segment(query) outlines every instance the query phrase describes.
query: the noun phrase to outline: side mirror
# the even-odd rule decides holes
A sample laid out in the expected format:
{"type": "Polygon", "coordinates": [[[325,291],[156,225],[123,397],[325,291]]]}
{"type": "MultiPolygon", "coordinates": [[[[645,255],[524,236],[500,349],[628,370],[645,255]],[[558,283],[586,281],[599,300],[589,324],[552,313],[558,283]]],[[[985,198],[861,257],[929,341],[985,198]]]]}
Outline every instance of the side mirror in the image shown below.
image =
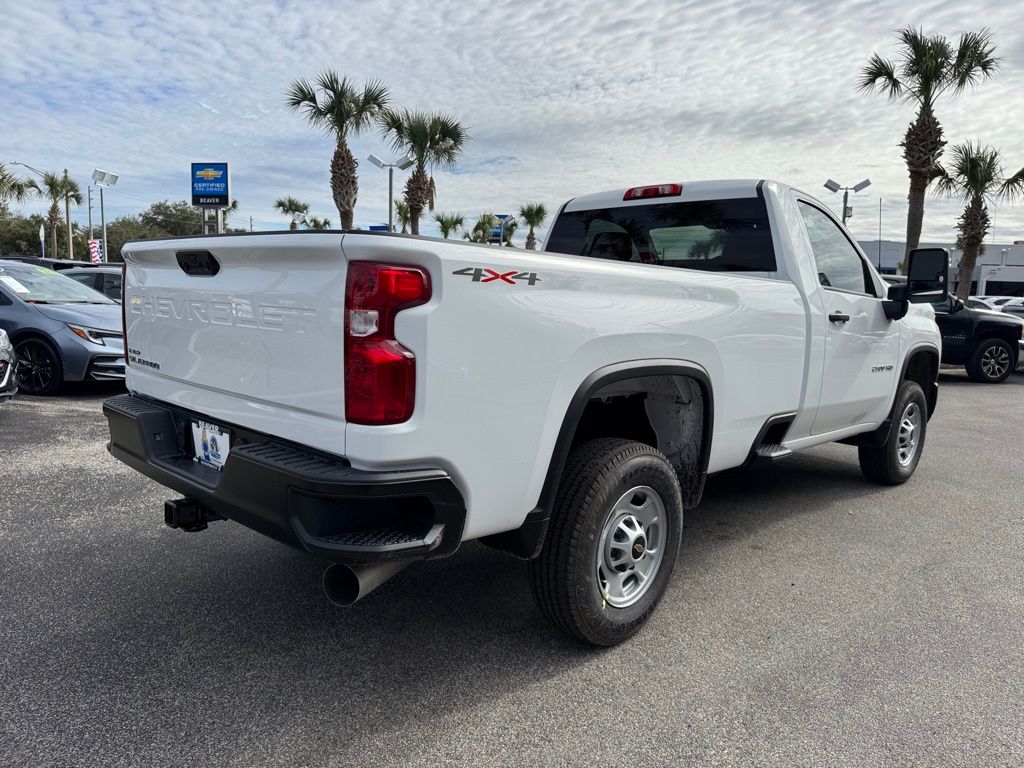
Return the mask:
{"type": "Polygon", "coordinates": [[[907,300],[911,303],[929,303],[943,300],[947,295],[948,288],[949,254],[945,249],[939,248],[913,249],[908,256],[907,281],[907,300]]]}
{"type": "Polygon", "coordinates": [[[966,307],[965,302],[954,296],[951,296],[952,302],[951,313],[955,313],[961,311],[966,307]]]}
{"type": "Polygon", "coordinates": [[[905,316],[910,303],[933,303],[947,299],[949,262],[948,251],[940,248],[913,249],[908,256],[907,283],[891,286],[883,306],[886,317],[891,320],[898,320],[905,316]]]}

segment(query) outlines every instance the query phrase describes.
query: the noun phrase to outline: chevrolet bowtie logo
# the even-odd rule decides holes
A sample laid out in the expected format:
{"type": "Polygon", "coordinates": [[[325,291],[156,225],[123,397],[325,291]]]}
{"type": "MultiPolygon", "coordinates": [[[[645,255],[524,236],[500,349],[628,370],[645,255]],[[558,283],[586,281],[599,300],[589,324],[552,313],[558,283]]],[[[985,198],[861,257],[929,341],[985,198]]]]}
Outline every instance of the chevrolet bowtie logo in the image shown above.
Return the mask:
{"type": "Polygon", "coordinates": [[[223,171],[211,168],[207,168],[196,172],[196,176],[208,181],[219,178],[223,175],[223,171]]]}

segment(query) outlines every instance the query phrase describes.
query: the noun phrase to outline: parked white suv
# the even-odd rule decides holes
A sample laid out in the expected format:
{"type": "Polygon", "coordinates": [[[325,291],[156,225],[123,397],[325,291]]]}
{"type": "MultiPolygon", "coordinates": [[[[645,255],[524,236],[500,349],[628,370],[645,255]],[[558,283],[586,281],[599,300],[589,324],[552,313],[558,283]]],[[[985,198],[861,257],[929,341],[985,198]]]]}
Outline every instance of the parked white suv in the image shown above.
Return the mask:
{"type": "Polygon", "coordinates": [[[940,339],[928,301],[946,294],[948,258],[944,251],[919,251],[911,256],[909,286],[887,288],[839,220],[811,195],[772,181],[717,181],[640,187],[575,198],[560,209],[542,253],[417,237],[361,232],[293,232],[136,242],[124,246],[128,394],[106,402],[113,455],[185,496],[168,503],[164,515],[171,526],[193,531],[222,516],[330,560],[323,584],[333,601],[348,605],[415,559],[448,556],[472,538],[531,560],[532,591],[546,614],[571,635],[598,646],[617,643],[633,634],[653,612],[672,574],[682,534],[683,511],[699,503],[706,475],[834,440],[858,446],[861,469],[873,481],[897,485],[917,467],[936,402],[940,339]]]}

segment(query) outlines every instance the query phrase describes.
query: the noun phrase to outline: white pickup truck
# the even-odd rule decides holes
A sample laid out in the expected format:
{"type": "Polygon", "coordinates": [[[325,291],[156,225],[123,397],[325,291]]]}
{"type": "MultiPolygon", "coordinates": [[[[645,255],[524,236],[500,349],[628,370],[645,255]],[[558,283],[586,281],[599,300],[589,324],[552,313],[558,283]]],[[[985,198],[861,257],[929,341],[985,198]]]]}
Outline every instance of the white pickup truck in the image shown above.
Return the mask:
{"type": "Polygon", "coordinates": [[[184,496],[164,506],[169,526],[201,531],[209,520],[227,518],[331,561],[322,584],[335,603],[351,604],[413,560],[452,555],[464,541],[477,540],[530,560],[531,586],[541,609],[554,623],[584,642],[606,646],[627,639],[652,614],[670,579],[681,541],[683,511],[699,503],[706,475],[836,440],[856,445],[864,475],[877,483],[900,484],[912,474],[921,456],[928,420],[935,408],[941,340],[929,304],[947,291],[948,257],[943,251],[919,251],[911,256],[908,285],[888,288],[843,227],[819,201],[796,189],[771,181],[714,181],[641,187],[575,198],[560,208],[542,253],[383,233],[310,231],[129,242],[123,250],[128,393],[105,402],[114,456],[184,496]]]}

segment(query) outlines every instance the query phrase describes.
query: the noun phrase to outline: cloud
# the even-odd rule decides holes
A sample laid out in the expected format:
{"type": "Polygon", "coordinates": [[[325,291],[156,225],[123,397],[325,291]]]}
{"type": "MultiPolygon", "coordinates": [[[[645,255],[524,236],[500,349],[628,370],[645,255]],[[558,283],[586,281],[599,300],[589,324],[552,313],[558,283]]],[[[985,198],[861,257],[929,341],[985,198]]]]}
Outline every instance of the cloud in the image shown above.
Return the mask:
{"type": "MultiPolygon", "coordinates": [[[[186,197],[190,161],[228,159],[241,208],[235,220],[269,228],[288,224],[273,209],[273,200],[288,193],[309,201],[314,212],[337,220],[329,189],[330,138],[309,128],[282,103],[289,81],[332,67],[356,79],[379,78],[390,84],[397,104],[450,111],[468,126],[472,139],[456,173],[438,173],[438,206],[473,216],[484,209],[503,213],[535,199],[555,207],[567,197],[641,183],[709,178],[769,177],[803,186],[836,207],[836,198],[820,188],[827,176],[849,184],[870,176],[873,186],[853,198],[855,235],[876,237],[880,196],[884,237],[903,238],[907,182],[898,144],[913,111],[855,91],[858,67],[872,51],[895,54],[893,29],[910,23],[950,35],[988,25],[1005,60],[999,77],[958,98],[941,101],[938,112],[950,140],[979,139],[1003,149],[1014,170],[1024,164],[1018,121],[1024,89],[1024,27],[1013,3],[946,2],[913,8],[898,0],[837,3],[684,0],[562,3],[551,0],[383,0],[374,3],[283,0],[276,2],[91,2],[39,0],[11,7],[0,30],[0,85],[6,101],[0,120],[6,159],[70,172],[85,183],[94,166],[118,171],[122,179],[107,197],[108,216],[136,211],[152,200],[186,197]]],[[[356,222],[366,226],[387,218],[387,174],[362,161],[356,222]]],[[[959,205],[930,197],[925,218],[925,239],[950,240],[959,205]]],[[[1022,207],[1002,205],[995,218],[1001,238],[1024,237],[1022,207]]],[[[351,141],[356,158],[391,153],[373,130],[351,141]]],[[[406,178],[396,173],[396,192],[406,178]]]]}

